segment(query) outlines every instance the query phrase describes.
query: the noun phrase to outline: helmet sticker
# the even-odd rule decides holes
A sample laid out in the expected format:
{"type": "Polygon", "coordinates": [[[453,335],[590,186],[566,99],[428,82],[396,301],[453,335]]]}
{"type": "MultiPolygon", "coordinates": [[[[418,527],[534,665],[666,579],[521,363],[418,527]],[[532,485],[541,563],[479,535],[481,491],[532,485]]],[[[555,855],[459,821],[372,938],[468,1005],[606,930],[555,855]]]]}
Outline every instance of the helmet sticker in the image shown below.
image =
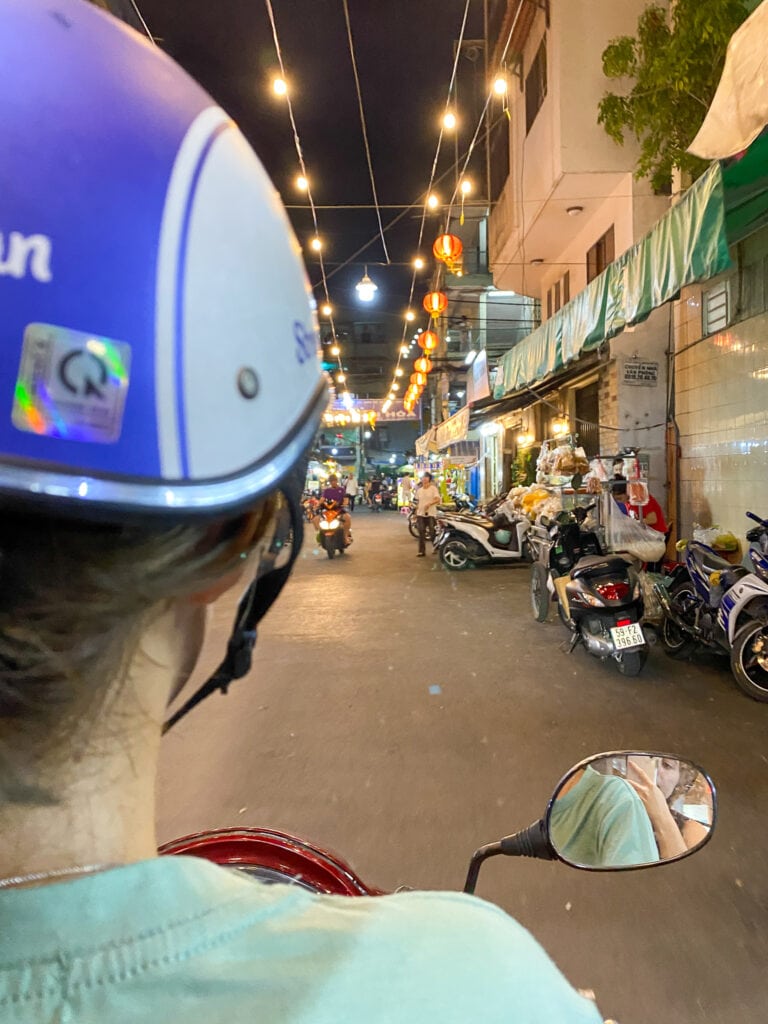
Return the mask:
{"type": "Polygon", "coordinates": [[[129,380],[131,348],[125,343],[62,327],[35,323],[28,325],[25,331],[18,379],[15,388],[12,422],[17,429],[41,435],[85,442],[114,443],[120,435],[129,380]]]}

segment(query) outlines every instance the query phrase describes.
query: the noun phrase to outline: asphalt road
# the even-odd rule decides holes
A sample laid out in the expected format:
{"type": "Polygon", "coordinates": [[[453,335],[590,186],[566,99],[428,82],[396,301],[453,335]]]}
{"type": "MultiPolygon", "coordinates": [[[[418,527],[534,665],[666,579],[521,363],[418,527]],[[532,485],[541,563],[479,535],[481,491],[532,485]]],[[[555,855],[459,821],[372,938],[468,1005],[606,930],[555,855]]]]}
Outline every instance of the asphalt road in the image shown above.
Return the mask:
{"type": "MultiPolygon", "coordinates": [[[[768,1020],[768,857],[765,811],[768,806],[767,708],[739,693],[724,662],[675,663],[654,647],[642,676],[627,680],[580,649],[570,656],[562,649],[565,631],[555,617],[538,625],[529,611],[527,569],[514,567],[447,573],[432,555],[418,560],[403,517],[357,511],[351,553],[332,562],[308,540],[293,580],[263,625],[253,674],[188,717],[165,741],[159,796],[159,834],[162,841],[200,829],[230,825],[259,825],[293,832],[342,853],[368,883],[382,887],[461,888],[472,849],[532,822],[541,814],[556,781],[574,762],[596,751],[626,747],[674,752],[704,764],[718,785],[720,818],[710,846],[681,863],[631,873],[589,874],[555,863],[497,858],[484,866],[477,893],[505,908],[535,934],[575,985],[596,990],[601,1011],[625,1024],[753,1024],[768,1020]]],[[[233,604],[224,601],[212,621],[212,640],[224,645],[233,604]]],[[[214,641],[208,665],[221,653],[214,641]]]]}

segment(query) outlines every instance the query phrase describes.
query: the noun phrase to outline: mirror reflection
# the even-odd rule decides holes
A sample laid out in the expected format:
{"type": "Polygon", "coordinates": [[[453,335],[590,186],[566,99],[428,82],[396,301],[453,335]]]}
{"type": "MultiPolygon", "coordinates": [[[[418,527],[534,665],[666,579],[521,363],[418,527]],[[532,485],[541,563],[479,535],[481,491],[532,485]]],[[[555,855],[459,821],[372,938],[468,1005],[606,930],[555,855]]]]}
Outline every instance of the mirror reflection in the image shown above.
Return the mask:
{"type": "Polygon", "coordinates": [[[547,822],[550,843],[558,856],[574,866],[597,869],[637,867],[676,859],[694,851],[709,839],[715,818],[715,795],[710,781],[698,767],[675,756],[642,752],[624,752],[607,756],[602,755],[578,766],[563,780],[550,805],[547,822]]]}

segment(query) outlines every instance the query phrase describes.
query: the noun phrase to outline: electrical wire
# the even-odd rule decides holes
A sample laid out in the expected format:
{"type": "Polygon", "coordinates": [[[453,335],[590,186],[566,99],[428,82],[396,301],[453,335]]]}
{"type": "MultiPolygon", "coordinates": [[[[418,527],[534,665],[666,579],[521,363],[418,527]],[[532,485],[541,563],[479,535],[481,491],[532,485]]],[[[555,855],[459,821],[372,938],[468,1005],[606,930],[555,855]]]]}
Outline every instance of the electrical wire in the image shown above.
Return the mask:
{"type": "Polygon", "coordinates": [[[390,263],[390,259],[383,227],[376,186],[368,135],[360,82],[353,40],[348,4],[348,0],[343,0],[343,7],[350,55],[355,83],[363,139],[372,192],[383,250],[388,264],[390,263]]]}
{"type": "Polygon", "coordinates": [[[157,47],[157,43],[148,26],[137,4],[136,0],[130,0],[131,5],[145,32],[150,41],[157,47]]]}
{"type": "MultiPolygon", "coordinates": [[[[285,95],[293,137],[294,143],[301,172],[307,184],[306,190],[316,237],[320,237],[316,207],[315,207],[297,125],[289,92],[285,95]]],[[[274,45],[282,77],[286,78],[284,62],[271,0],[265,0],[266,7],[271,27],[274,45]]],[[[329,322],[334,343],[338,348],[338,342],[328,288],[328,284],[322,252],[321,248],[318,254],[318,261],[320,269],[325,300],[331,310],[329,317],[329,322]]],[[[337,356],[339,374],[344,373],[344,369],[340,350],[337,356]]],[[[349,386],[345,379],[345,392],[349,391],[349,386]]]]}

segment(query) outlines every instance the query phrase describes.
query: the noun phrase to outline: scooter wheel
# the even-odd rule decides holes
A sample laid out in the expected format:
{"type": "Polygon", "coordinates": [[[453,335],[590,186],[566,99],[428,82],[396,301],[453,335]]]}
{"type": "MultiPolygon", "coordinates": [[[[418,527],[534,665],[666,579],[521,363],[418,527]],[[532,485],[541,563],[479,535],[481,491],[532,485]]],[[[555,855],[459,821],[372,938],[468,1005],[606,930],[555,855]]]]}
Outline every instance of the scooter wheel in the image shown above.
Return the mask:
{"type": "Polygon", "coordinates": [[[768,702],[768,672],[762,663],[767,660],[762,650],[757,649],[758,642],[762,646],[760,633],[768,635],[768,626],[760,621],[751,621],[737,632],[731,652],[731,668],[737,684],[742,691],[757,701],[768,702]]]}
{"type": "Polygon", "coordinates": [[[440,558],[443,565],[447,568],[454,571],[463,571],[470,567],[472,563],[467,547],[461,540],[449,540],[444,544],[440,550],[440,558]]]}
{"type": "Polygon", "coordinates": [[[328,559],[333,560],[335,553],[335,548],[331,546],[327,546],[326,551],[328,559]]]}
{"type": "Polygon", "coordinates": [[[633,677],[639,675],[647,659],[647,651],[645,647],[638,650],[623,651],[616,659],[619,673],[627,677],[633,677]]]}
{"type": "MultiPolygon", "coordinates": [[[[666,654],[671,657],[680,659],[690,656],[695,646],[695,642],[673,621],[665,616],[659,631],[660,638],[666,654]]],[[[693,584],[689,580],[684,580],[673,587],[670,593],[670,598],[679,610],[689,605],[694,606],[697,599],[693,584]]]]}
{"type": "Polygon", "coordinates": [[[547,586],[548,576],[546,568],[539,562],[534,562],[531,566],[530,593],[532,610],[535,619],[539,622],[543,622],[547,620],[549,610],[550,598],[547,586]]]}

